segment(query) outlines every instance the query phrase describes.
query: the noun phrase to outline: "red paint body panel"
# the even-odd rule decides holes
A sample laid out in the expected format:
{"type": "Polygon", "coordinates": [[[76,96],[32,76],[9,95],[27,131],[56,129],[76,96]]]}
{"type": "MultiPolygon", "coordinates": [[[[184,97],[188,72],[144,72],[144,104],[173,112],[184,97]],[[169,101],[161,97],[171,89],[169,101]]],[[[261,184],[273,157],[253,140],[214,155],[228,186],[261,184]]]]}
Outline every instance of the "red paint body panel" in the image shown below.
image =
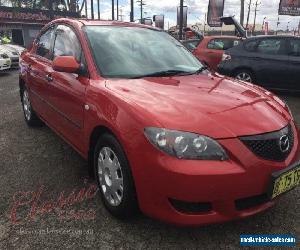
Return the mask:
{"type": "Polygon", "coordinates": [[[265,203],[247,210],[237,211],[234,205],[235,200],[265,193],[272,173],[285,168],[299,160],[299,134],[284,103],[277,97],[259,87],[225,78],[217,74],[208,74],[172,77],[158,77],[139,79],[105,79],[98,74],[88,45],[81,27],[85,25],[112,25],[145,27],[139,25],[126,23],[97,21],[79,21],[63,19],[50,23],[67,23],[75,29],[81,43],[88,67],[89,77],[68,73],[54,72],[50,61],[35,55],[35,47],[22,55],[21,66],[21,77],[29,91],[33,108],[43,120],[69,143],[84,157],[88,159],[90,137],[94,129],[99,126],[108,127],[120,142],[128,158],[133,174],[140,208],[145,214],[167,222],[183,225],[196,225],[220,222],[245,217],[262,211],[273,205],[275,201],[265,203]],[[230,158],[228,161],[208,161],[182,160],[169,156],[155,148],[144,136],[144,127],[160,127],[203,134],[215,139],[224,147],[230,158]],[[291,122],[295,136],[294,148],[286,161],[280,163],[263,160],[254,155],[237,137],[242,136],[260,134],[281,129],[291,122]],[[169,198],[190,202],[209,202],[213,205],[210,213],[193,215],[181,213],[170,205],[169,198]],[[45,76],[50,73],[53,79],[50,83],[45,80],[45,76]],[[86,104],[90,109],[84,109],[86,104]]]}

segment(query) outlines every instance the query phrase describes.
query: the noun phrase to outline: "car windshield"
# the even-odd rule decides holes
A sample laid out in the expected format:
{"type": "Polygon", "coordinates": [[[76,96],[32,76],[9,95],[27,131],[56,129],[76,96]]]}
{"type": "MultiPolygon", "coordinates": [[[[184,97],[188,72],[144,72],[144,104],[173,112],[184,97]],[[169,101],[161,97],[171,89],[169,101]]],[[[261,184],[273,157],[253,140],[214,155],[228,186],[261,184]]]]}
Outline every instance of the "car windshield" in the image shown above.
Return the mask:
{"type": "Polygon", "coordinates": [[[150,76],[162,76],[179,75],[199,73],[203,67],[199,61],[177,40],[163,31],[154,30],[146,28],[132,27],[100,26],[87,26],[84,28],[91,47],[95,62],[102,76],[110,78],[140,78],[150,76]]]}

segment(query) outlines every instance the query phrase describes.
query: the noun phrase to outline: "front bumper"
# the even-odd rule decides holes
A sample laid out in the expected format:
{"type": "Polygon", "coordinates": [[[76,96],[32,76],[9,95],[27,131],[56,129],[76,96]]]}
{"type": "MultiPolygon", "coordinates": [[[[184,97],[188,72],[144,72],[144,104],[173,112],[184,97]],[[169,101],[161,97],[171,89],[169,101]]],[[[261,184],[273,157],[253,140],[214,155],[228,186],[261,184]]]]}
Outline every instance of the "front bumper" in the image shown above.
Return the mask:
{"type": "Polygon", "coordinates": [[[199,225],[223,222],[235,219],[242,218],[258,213],[267,209],[273,205],[276,200],[272,201],[268,200],[266,195],[271,179],[271,173],[284,169],[299,159],[299,136],[294,125],[293,127],[296,136],[294,147],[286,161],[279,163],[263,160],[254,155],[239,139],[228,139],[219,141],[227,151],[230,157],[230,161],[205,161],[179,160],[162,153],[145,141],[141,146],[143,153],[134,156],[133,158],[129,155],[130,162],[132,167],[140,207],[143,212],[150,216],[169,223],[181,225],[199,225]],[[177,200],[181,206],[183,203],[203,205],[204,210],[197,212],[186,212],[179,209],[176,205],[177,200]]]}
{"type": "Polygon", "coordinates": [[[11,68],[19,68],[19,57],[11,57],[11,68]]]}

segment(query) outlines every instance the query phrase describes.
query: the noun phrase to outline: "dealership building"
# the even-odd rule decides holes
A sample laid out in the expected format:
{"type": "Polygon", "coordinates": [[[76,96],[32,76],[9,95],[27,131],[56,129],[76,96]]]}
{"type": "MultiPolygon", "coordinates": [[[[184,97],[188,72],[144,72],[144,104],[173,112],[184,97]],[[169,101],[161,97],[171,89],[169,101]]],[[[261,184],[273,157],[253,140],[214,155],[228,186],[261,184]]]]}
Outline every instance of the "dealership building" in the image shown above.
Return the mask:
{"type": "Polygon", "coordinates": [[[76,12],[68,12],[54,11],[33,9],[8,7],[0,6],[0,35],[8,35],[12,38],[12,42],[19,45],[27,47],[31,44],[33,40],[44,25],[50,21],[57,18],[66,17],[71,17],[78,18],[79,14],[76,12]]]}

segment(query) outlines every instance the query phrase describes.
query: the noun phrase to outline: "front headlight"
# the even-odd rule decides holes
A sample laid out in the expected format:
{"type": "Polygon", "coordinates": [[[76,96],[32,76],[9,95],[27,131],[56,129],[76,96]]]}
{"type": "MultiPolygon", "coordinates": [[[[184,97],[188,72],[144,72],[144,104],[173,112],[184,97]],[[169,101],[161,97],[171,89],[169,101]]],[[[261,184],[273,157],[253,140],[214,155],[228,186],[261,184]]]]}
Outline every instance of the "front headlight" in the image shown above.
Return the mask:
{"type": "Polygon", "coordinates": [[[212,139],[208,137],[194,133],[184,132],[159,128],[147,127],[144,131],[145,135],[151,143],[159,149],[172,156],[174,156],[180,159],[201,160],[219,160],[221,161],[229,159],[225,151],[219,143],[212,139]]]}
{"type": "Polygon", "coordinates": [[[9,57],[7,54],[3,53],[1,53],[0,56],[1,59],[8,59],[9,57]]]}

